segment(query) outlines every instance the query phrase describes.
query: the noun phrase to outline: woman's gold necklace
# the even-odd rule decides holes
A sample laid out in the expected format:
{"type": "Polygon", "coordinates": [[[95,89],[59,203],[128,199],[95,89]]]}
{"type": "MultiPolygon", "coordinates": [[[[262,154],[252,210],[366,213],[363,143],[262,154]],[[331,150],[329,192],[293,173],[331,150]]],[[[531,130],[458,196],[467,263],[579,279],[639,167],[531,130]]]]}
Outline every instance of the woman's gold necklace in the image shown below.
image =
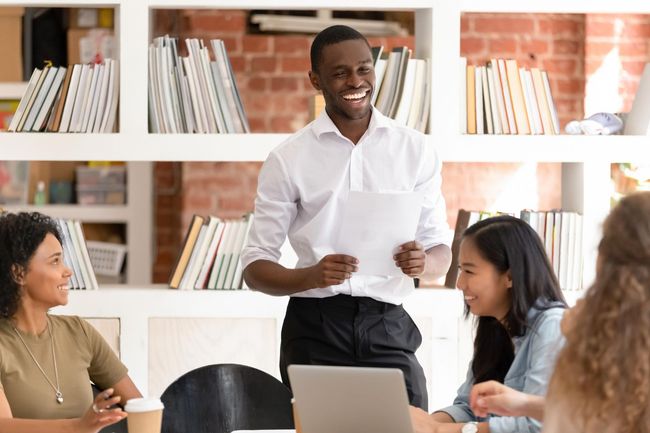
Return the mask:
{"type": "Polygon", "coordinates": [[[63,395],[60,389],[59,381],[57,364],[54,347],[54,340],[50,324],[48,319],[48,330],[50,337],[55,376],[56,387],[52,382],[36,359],[34,355],[31,351],[15,326],[12,325],[12,327],[36,365],[55,392],[56,401],[60,404],[64,404],[63,395]]]}

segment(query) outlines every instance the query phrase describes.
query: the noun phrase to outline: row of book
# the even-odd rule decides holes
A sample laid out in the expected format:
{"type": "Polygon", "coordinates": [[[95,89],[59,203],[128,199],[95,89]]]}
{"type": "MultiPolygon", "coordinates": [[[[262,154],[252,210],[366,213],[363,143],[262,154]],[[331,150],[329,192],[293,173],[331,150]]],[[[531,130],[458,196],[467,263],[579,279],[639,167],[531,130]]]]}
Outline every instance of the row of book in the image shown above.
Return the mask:
{"type": "Polygon", "coordinates": [[[560,126],[554,101],[552,96],[547,72],[536,68],[527,69],[519,66],[515,59],[492,59],[484,66],[467,65],[467,58],[461,58],[461,117],[461,132],[468,134],[535,134],[554,135],[560,133],[560,126]]]}
{"type": "Polygon", "coordinates": [[[185,39],[188,56],[182,57],[178,55],[177,39],[167,36],[155,38],[149,49],[149,108],[150,130],[157,133],[248,133],[250,129],[230,62],[223,41],[218,39],[210,41],[214,60],[210,59],[208,48],[198,39],[185,39]]]}
{"type": "Polygon", "coordinates": [[[169,284],[170,288],[185,290],[198,290],[209,289],[230,290],[242,288],[242,269],[240,259],[241,251],[247,242],[249,230],[253,219],[253,214],[248,214],[240,220],[222,220],[213,216],[206,218],[198,215],[194,215],[187,232],[181,252],[170,278],[169,284]]]}
{"type": "MultiPolygon", "coordinates": [[[[563,290],[582,290],[583,239],[582,234],[583,230],[582,217],[579,213],[557,210],[543,211],[521,210],[519,217],[528,223],[539,235],[560,285],[563,290]]],[[[485,211],[469,211],[461,209],[458,214],[452,246],[452,263],[445,280],[445,287],[455,287],[458,275],[458,257],[461,239],[464,231],[478,221],[494,216],[496,214],[485,211]]]]}
{"type": "Polygon", "coordinates": [[[78,220],[55,219],[62,239],[63,255],[65,265],[73,271],[69,284],[70,289],[87,290],[98,290],[98,284],[92,264],[81,225],[78,220]]]}
{"type": "Polygon", "coordinates": [[[116,131],[116,117],[119,94],[119,70],[117,60],[105,59],[104,63],[92,64],[77,64],[66,67],[47,66],[42,69],[35,68],[29,80],[28,85],[9,126],[8,131],[15,132],[80,132],[107,133],[116,131]]]}
{"type": "Polygon", "coordinates": [[[416,59],[412,57],[412,52],[406,47],[395,48],[388,53],[383,52],[382,46],[372,48],[376,79],[375,86],[375,91],[372,97],[372,104],[383,114],[396,120],[398,124],[408,126],[422,132],[427,132],[429,115],[431,108],[431,59],[416,59]]]}

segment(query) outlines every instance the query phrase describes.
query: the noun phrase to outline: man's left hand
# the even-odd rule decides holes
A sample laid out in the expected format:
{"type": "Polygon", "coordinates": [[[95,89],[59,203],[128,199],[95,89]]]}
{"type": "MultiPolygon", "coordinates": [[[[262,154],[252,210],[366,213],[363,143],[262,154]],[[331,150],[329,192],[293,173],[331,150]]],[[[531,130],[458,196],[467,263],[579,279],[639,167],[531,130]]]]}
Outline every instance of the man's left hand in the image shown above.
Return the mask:
{"type": "Polygon", "coordinates": [[[410,241],[400,246],[397,252],[393,257],[397,266],[400,268],[405,275],[415,278],[421,275],[425,272],[426,258],[427,257],[422,244],[416,241],[410,241]]]}

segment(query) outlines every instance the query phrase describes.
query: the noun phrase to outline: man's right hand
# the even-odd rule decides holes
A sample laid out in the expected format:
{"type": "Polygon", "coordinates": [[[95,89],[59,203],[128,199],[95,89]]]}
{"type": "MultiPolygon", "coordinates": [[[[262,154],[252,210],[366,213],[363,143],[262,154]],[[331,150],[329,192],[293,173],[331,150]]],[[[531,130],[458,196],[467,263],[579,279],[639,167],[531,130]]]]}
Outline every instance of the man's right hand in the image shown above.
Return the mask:
{"type": "Polygon", "coordinates": [[[349,255],[339,254],[331,254],[324,257],[315,265],[310,268],[307,279],[308,283],[311,288],[322,288],[342,284],[345,280],[350,278],[352,274],[358,270],[358,259],[349,255]]]}

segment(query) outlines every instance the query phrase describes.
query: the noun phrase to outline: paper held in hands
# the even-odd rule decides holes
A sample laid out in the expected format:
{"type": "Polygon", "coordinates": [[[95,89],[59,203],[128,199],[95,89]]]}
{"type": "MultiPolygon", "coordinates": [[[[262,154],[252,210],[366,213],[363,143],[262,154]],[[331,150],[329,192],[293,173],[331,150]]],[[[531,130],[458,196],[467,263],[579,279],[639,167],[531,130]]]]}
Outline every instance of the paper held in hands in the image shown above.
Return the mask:
{"type": "Polygon", "coordinates": [[[359,269],[357,273],[363,275],[390,276],[403,276],[401,269],[396,266],[393,256],[401,244],[414,240],[421,211],[423,196],[421,192],[387,193],[363,192],[351,191],[343,211],[335,253],[346,254],[356,257],[359,261],[359,269]]]}

